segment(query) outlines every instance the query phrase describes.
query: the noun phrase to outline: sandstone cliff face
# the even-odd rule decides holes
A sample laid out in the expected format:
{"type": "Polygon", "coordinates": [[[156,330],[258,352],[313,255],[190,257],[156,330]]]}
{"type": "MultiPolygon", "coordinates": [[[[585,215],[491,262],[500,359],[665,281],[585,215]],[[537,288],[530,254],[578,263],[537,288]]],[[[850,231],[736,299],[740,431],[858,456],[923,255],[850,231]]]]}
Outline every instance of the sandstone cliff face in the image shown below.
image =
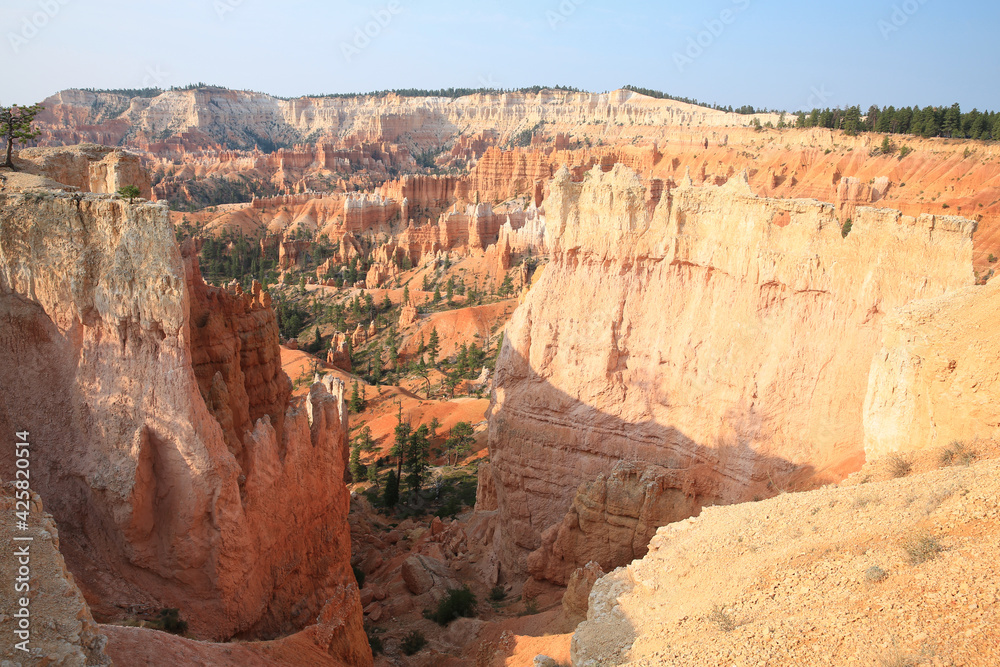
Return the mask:
{"type": "Polygon", "coordinates": [[[144,171],[139,157],[120,149],[91,144],[62,148],[25,148],[17,153],[16,164],[29,173],[43,175],[60,183],[88,192],[110,194],[127,185],[133,185],[139,188],[140,196],[148,199],[152,196],[149,175],[144,171]]]}
{"type": "Polygon", "coordinates": [[[1000,338],[996,325],[996,315],[1000,306],[1000,283],[992,281],[985,286],[968,288],[945,297],[916,302],[898,310],[886,319],[882,344],[874,359],[864,408],[865,450],[870,459],[890,453],[948,446],[951,442],[1000,438],[1000,378],[995,361],[1000,338]]]}
{"type": "MultiPolygon", "coordinates": [[[[647,127],[719,125],[748,126],[753,117],[717,111],[670,100],[655,99],[625,90],[599,94],[547,90],[536,93],[475,94],[459,98],[408,98],[395,95],[281,100],[264,94],[208,87],[184,91],[167,91],[154,98],[130,98],[118,95],[67,89],[45,100],[45,110],[38,118],[49,142],[77,143],[86,140],[117,144],[131,132],[140,143],[169,133],[194,147],[216,142],[233,147],[253,149],[262,138],[279,145],[291,146],[312,135],[363,142],[397,141],[404,135],[419,146],[442,145],[461,128],[464,134],[496,132],[502,141],[542,121],[557,125],[600,121],[604,124],[647,127]]],[[[777,120],[777,116],[760,115],[761,122],[777,120]]]]}
{"type": "Polygon", "coordinates": [[[729,502],[768,492],[769,485],[793,486],[809,479],[836,478],[859,466],[863,458],[862,404],[884,313],[917,298],[932,297],[971,284],[972,222],[957,218],[904,216],[896,212],[858,207],[852,234],[843,239],[834,207],[810,201],[755,198],[744,179],[733,179],[724,186],[693,187],[683,181],[649,213],[649,194],[634,174],[619,165],[607,174],[596,168],[576,184],[565,169],[557,175],[545,204],[545,230],[552,261],[512,319],[497,367],[490,445],[501,515],[498,547],[506,569],[524,573],[527,553],[540,547],[542,531],[562,519],[578,485],[610,471],[617,460],[634,458],[675,472],[673,482],[695,506],[706,499],[729,502]],[[700,497],[694,482],[709,475],[713,482],[709,497],[700,497]]]}
{"type": "MultiPolygon", "coordinates": [[[[30,494],[26,505],[16,506],[17,491],[6,482],[0,482],[0,510],[6,520],[0,523],[0,562],[7,582],[0,591],[0,631],[5,639],[0,644],[0,660],[5,665],[50,665],[54,667],[110,667],[111,661],[105,653],[106,639],[95,622],[59,551],[59,533],[51,516],[44,512],[40,498],[35,494],[30,494]],[[15,578],[23,565],[30,573],[23,583],[29,583],[30,591],[15,591],[15,578]],[[29,511],[28,530],[15,530],[14,519],[16,512],[29,511]],[[29,613],[27,635],[17,636],[20,618],[14,615],[22,609],[29,613]],[[21,597],[28,597],[31,603],[23,609],[20,603],[21,597]],[[23,641],[22,650],[16,647],[23,641]]],[[[0,417],[0,426],[10,426],[0,417]]],[[[13,435],[13,429],[6,428],[4,432],[13,435]]]]}
{"type": "MultiPolygon", "coordinates": [[[[277,367],[278,345],[273,312],[260,294],[252,296],[205,288],[192,264],[184,265],[164,206],[129,204],[95,196],[42,195],[0,195],[0,421],[16,422],[44,444],[33,461],[34,484],[63,530],[63,551],[96,612],[107,617],[132,604],[178,607],[197,636],[225,639],[239,633],[275,633],[306,626],[336,597],[344,603],[323,613],[338,622],[336,633],[363,663],[368,649],[360,627],[359,597],[349,566],[348,493],[341,481],[347,457],[347,423],[342,384],[332,380],[313,386],[308,396],[288,403],[289,381],[277,367]]],[[[4,450],[0,460],[6,466],[10,453],[4,450]]]]}
{"type": "Polygon", "coordinates": [[[550,526],[541,536],[541,547],[527,558],[528,571],[536,578],[567,586],[574,571],[588,563],[595,562],[604,572],[645,556],[648,543],[658,527],[698,514],[704,501],[711,501],[715,496],[716,475],[709,469],[703,470],[703,477],[692,477],[688,471],[669,470],[643,462],[619,462],[608,475],[601,474],[594,480],[581,486],[562,522],[550,526]]]}

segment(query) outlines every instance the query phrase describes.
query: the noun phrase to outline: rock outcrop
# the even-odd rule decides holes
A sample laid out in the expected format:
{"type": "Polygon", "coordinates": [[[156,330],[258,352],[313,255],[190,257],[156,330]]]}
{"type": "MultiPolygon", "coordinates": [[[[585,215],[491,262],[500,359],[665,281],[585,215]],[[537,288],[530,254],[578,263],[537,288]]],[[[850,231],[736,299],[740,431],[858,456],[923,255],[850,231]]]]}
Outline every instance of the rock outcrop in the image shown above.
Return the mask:
{"type": "Polygon", "coordinates": [[[589,597],[594,585],[605,573],[597,563],[592,561],[574,571],[567,582],[567,588],[562,600],[562,607],[567,617],[575,621],[582,621],[586,619],[589,606],[589,597]]]}
{"type": "MultiPolygon", "coordinates": [[[[342,383],[331,378],[313,386],[307,396],[288,401],[289,380],[278,367],[278,340],[274,313],[258,289],[251,294],[205,287],[191,261],[185,265],[163,205],[133,205],[104,197],[40,193],[0,196],[0,421],[15,422],[43,444],[33,462],[33,485],[61,527],[63,552],[98,617],[110,618],[128,606],[178,607],[196,636],[214,638],[286,632],[304,627],[323,613],[341,645],[351,645],[351,659],[371,660],[362,631],[357,587],[350,569],[349,497],[342,480],[347,460],[347,422],[342,383]]],[[[0,462],[6,467],[12,454],[4,450],[0,462]]]]}
{"type": "Polygon", "coordinates": [[[719,479],[708,467],[698,475],[666,469],[643,462],[621,462],[607,475],[601,474],[594,480],[581,486],[562,522],[550,526],[541,536],[541,547],[527,558],[528,571],[538,580],[547,580],[560,585],[567,585],[575,571],[593,561],[605,572],[645,555],[648,543],[658,527],[698,514],[702,504],[713,500],[717,492],[713,487],[719,479]]]}
{"type": "Polygon", "coordinates": [[[1000,338],[995,322],[1000,303],[1000,283],[992,281],[985,286],[972,287],[944,297],[916,302],[898,310],[886,319],[881,350],[875,355],[864,408],[865,450],[869,457],[950,445],[953,441],[1000,438],[1000,377],[995,361],[1000,338]]]}
{"type": "MultiPolygon", "coordinates": [[[[0,644],[0,660],[5,665],[51,665],[55,667],[110,667],[112,663],[105,652],[106,639],[95,622],[80,591],[66,567],[59,549],[59,533],[53,518],[44,511],[39,496],[26,490],[17,490],[12,483],[0,482],[0,511],[6,519],[0,523],[0,562],[7,582],[0,590],[0,632],[5,639],[0,644]],[[17,530],[14,522],[15,512],[27,513],[27,529],[17,530]]],[[[30,444],[33,452],[44,446],[40,440],[30,444]]],[[[0,427],[12,425],[0,416],[0,427]]],[[[13,435],[13,428],[6,428],[4,432],[13,435]]]]}
{"type": "Polygon", "coordinates": [[[587,620],[574,631],[571,654],[574,667],[670,665],[713,667],[720,665],[851,665],[909,664],[1000,665],[1000,647],[996,639],[998,575],[995,556],[1000,531],[999,512],[995,500],[1000,491],[1000,461],[990,460],[912,475],[905,478],[782,495],[762,502],[706,509],[700,517],[660,528],[650,544],[649,555],[598,580],[590,594],[587,620]]]}
{"type": "Polygon", "coordinates": [[[139,156],[121,149],[91,144],[84,144],[67,147],[43,148],[39,147],[22,149],[17,154],[15,161],[18,166],[29,173],[43,175],[58,182],[85,192],[113,194],[126,185],[138,187],[141,197],[149,199],[152,195],[149,175],[143,168],[139,156]]]}
{"type": "Polygon", "coordinates": [[[630,170],[618,165],[608,173],[596,167],[577,184],[566,169],[557,174],[545,203],[545,229],[552,260],[511,321],[497,367],[490,433],[490,447],[500,509],[498,549],[507,570],[527,572],[527,554],[541,546],[541,533],[564,518],[576,486],[611,471],[618,459],[644,461],[674,472],[674,488],[685,493],[685,503],[731,502],[841,476],[859,467],[863,459],[862,409],[873,353],[879,343],[884,314],[915,299],[934,297],[974,283],[971,267],[973,222],[953,217],[907,217],[895,211],[858,207],[852,232],[844,239],[834,206],[813,201],[764,199],[753,195],[745,179],[732,178],[723,186],[694,187],[684,181],[651,209],[648,191],[630,170]],[[710,498],[696,495],[706,475],[712,479],[710,498]]]}

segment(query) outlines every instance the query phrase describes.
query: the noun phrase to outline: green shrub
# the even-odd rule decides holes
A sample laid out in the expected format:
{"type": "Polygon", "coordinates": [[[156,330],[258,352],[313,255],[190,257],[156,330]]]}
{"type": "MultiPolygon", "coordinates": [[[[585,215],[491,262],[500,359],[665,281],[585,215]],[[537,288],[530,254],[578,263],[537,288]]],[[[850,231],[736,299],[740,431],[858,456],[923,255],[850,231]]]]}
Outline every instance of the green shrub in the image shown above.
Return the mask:
{"type": "Polygon", "coordinates": [[[122,187],[117,190],[117,194],[122,197],[127,199],[131,203],[135,198],[139,197],[141,193],[138,187],[134,185],[128,185],[122,187]]]}
{"type": "Polygon", "coordinates": [[[376,656],[384,652],[384,646],[381,637],[378,636],[372,628],[366,627],[365,629],[365,633],[371,649],[372,650],[372,654],[376,656]]]}
{"type": "Polygon", "coordinates": [[[476,597],[467,585],[459,589],[449,589],[446,594],[439,602],[436,610],[427,616],[443,627],[458,617],[474,617],[476,606],[476,597]]]}
{"type": "Polygon", "coordinates": [[[530,616],[539,613],[538,605],[536,599],[532,598],[533,599],[524,599],[524,608],[519,614],[519,616],[530,616]]]}
{"type": "Polygon", "coordinates": [[[865,576],[868,581],[875,583],[883,581],[888,577],[888,573],[879,566],[870,566],[865,572],[865,576]]]}
{"type": "Polygon", "coordinates": [[[506,596],[506,592],[503,586],[495,586],[491,589],[489,597],[491,601],[498,602],[504,600],[506,596]]]}
{"type": "Polygon", "coordinates": [[[849,218],[843,225],[842,230],[842,237],[845,238],[849,235],[851,231],[853,226],[852,219],[849,218]]]}
{"type": "Polygon", "coordinates": [[[412,630],[401,642],[400,647],[403,653],[408,656],[412,656],[420,651],[427,645],[427,641],[423,634],[417,630],[412,630]]]}
{"type": "Polygon", "coordinates": [[[160,611],[156,624],[166,632],[177,635],[182,635],[187,631],[188,623],[180,618],[179,611],[177,608],[167,608],[160,611]]]}
{"type": "Polygon", "coordinates": [[[899,152],[899,159],[901,160],[906,157],[913,152],[912,148],[908,146],[903,146],[899,152]]]}

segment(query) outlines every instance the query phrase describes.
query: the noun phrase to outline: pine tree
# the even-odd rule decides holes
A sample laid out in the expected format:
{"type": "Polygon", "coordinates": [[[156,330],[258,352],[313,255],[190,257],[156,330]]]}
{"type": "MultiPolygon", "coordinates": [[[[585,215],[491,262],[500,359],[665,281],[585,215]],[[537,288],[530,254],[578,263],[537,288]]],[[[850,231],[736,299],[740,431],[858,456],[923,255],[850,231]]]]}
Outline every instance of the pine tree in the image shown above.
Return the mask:
{"type": "Polygon", "coordinates": [[[404,286],[403,295],[403,305],[405,305],[409,304],[410,300],[410,294],[408,285],[404,286]]]}
{"type": "Polygon", "coordinates": [[[467,422],[459,422],[451,429],[449,437],[446,441],[445,446],[450,461],[452,456],[454,456],[456,465],[461,456],[471,451],[471,447],[475,440],[473,436],[474,431],[471,425],[467,422]]]}
{"type": "Polygon", "coordinates": [[[429,340],[426,347],[426,351],[429,356],[429,361],[432,366],[436,366],[438,354],[440,349],[440,343],[438,334],[436,328],[432,328],[429,340]]]}
{"type": "Polygon", "coordinates": [[[424,476],[429,463],[429,448],[428,429],[426,425],[422,425],[409,435],[407,446],[406,464],[407,476],[407,484],[415,499],[421,488],[424,476]]]}
{"type": "Polygon", "coordinates": [[[849,136],[857,136],[861,123],[860,108],[857,106],[852,106],[846,111],[843,123],[844,127],[844,132],[849,136]]]}
{"type": "Polygon", "coordinates": [[[376,444],[373,439],[371,433],[371,428],[367,425],[365,425],[356,437],[356,444],[362,453],[373,453],[376,449],[376,444]]]}
{"type": "Polygon", "coordinates": [[[15,142],[25,143],[39,136],[40,132],[31,130],[31,125],[36,115],[45,108],[41,105],[35,105],[28,107],[20,107],[16,105],[9,107],[0,107],[0,137],[6,141],[6,147],[5,160],[0,167],[15,169],[12,159],[12,151],[15,142]]]}
{"type": "Polygon", "coordinates": [[[881,112],[876,123],[876,131],[883,133],[893,132],[893,123],[896,112],[895,107],[891,106],[881,112]]]}
{"type": "Polygon", "coordinates": [[[943,121],[941,127],[941,132],[943,136],[952,137],[962,137],[962,117],[960,105],[956,103],[946,110],[943,116],[943,121]]]}
{"type": "Polygon", "coordinates": [[[399,483],[396,471],[390,470],[387,477],[383,497],[384,506],[392,510],[398,503],[399,499],[399,483]]]}
{"type": "Polygon", "coordinates": [[[352,386],[352,391],[349,403],[349,407],[350,411],[357,414],[364,410],[365,404],[364,398],[360,389],[359,384],[356,380],[352,386]]]}
{"type": "Polygon", "coordinates": [[[361,463],[360,454],[360,448],[356,443],[351,449],[349,462],[349,466],[353,482],[357,483],[362,481],[366,476],[366,471],[365,466],[361,463]]]}
{"type": "Polygon", "coordinates": [[[435,290],[432,299],[433,303],[437,303],[441,301],[442,297],[439,287],[435,287],[435,290]]]}
{"type": "Polygon", "coordinates": [[[407,445],[411,431],[411,424],[402,421],[402,407],[400,403],[398,415],[397,416],[397,424],[394,430],[395,437],[394,444],[390,452],[397,460],[397,482],[401,478],[406,452],[407,445]]]}

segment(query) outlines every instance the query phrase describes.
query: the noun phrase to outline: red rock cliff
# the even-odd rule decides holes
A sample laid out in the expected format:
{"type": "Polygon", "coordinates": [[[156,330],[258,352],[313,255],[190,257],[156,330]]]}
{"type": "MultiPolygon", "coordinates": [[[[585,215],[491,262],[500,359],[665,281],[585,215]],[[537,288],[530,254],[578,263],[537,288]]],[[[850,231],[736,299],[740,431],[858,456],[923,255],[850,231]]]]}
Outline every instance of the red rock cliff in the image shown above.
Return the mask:
{"type": "Polygon", "coordinates": [[[0,195],[0,422],[29,430],[39,444],[33,463],[33,484],[60,525],[66,559],[97,617],[110,618],[129,606],[178,607],[197,636],[213,638],[282,633],[322,620],[325,646],[349,664],[371,664],[361,624],[360,597],[349,565],[348,492],[342,482],[347,453],[347,419],[342,384],[331,378],[313,386],[308,396],[288,402],[289,380],[279,369],[275,315],[264,299],[204,287],[193,264],[184,265],[164,206],[136,205],[101,197],[43,193],[0,195]]]}

